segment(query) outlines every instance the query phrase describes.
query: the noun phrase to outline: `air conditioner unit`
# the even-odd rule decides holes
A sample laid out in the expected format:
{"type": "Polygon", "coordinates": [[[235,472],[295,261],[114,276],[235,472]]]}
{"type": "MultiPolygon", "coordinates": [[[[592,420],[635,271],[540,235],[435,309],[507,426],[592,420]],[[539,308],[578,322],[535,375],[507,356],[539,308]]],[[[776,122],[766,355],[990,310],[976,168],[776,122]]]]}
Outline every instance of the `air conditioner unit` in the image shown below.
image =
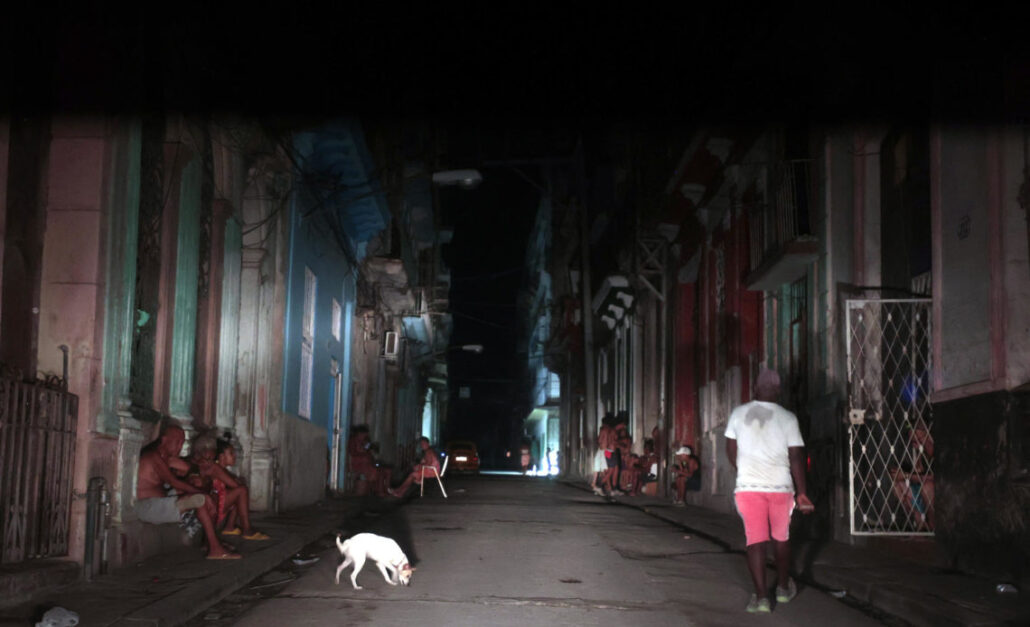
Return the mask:
{"type": "Polygon", "coordinates": [[[384,358],[391,359],[396,359],[399,348],[399,340],[398,333],[393,331],[385,332],[383,355],[384,358]]]}

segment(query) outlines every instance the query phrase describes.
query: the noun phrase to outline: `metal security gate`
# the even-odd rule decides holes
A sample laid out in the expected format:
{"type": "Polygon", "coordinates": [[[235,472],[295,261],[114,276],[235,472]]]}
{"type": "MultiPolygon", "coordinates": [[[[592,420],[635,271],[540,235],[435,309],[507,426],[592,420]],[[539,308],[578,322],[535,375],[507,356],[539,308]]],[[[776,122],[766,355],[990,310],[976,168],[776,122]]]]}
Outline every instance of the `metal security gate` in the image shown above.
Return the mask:
{"type": "Polygon", "coordinates": [[[58,382],[53,386],[40,382],[24,382],[16,378],[0,376],[0,540],[0,563],[10,563],[45,557],[67,555],[77,408],[77,397],[63,389],[63,384],[58,382]]]}
{"type": "Polygon", "coordinates": [[[851,533],[855,535],[933,535],[934,500],[932,418],[929,400],[930,386],[931,299],[894,300],[850,300],[846,302],[847,326],[849,461],[851,533]]]}

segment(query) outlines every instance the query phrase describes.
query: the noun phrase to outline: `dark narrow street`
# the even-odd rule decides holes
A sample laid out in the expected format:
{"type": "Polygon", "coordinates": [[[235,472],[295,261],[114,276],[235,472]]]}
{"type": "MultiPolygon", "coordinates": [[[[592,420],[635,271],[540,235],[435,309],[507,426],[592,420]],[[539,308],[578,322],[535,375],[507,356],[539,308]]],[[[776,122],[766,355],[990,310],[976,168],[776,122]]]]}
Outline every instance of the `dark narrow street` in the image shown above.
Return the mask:
{"type": "MultiPolygon", "coordinates": [[[[415,498],[392,511],[361,516],[347,532],[374,531],[397,538],[418,565],[410,587],[389,587],[372,563],[367,563],[357,579],[363,590],[354,590],[347,579],[351,569],[344,571],[339,587],[332,582],[340,557],[335,547],[322,552],[320,561],[301,573],[300,577],[234,616],[225,613],[223,623],[212,622],[226,607],[197,618],[192,625],[290,626],[337,624],[409,625],[414,624],[455,625],[740,625],[750,586],[742,556],[634,509],[613,505],[586,492],[555,481],[509,476],[487,476],[474,478],[453,478],[446,482],[450,498],[442,499],[435,487],[424,499],[415,498]]],[[[881,624],[818,590],[804,588],[797,598],[762,620],[765,625],[866,625],[881,624]]],[[[247,591],[223,604],[237,610],[247,591]]]]}
{"type": "Polygon", "coordinates": [[[117,8],[84,3],[1,19],[8,70],[0,84],[0,627],[307,625],[751,625],[1030,625],[1030,51],[1020,22],[991,12],[893,5],[887,10],[722,3],[665,7],[559,3],[536,6],[346,3],[323,6],[178,2],[117,8]],[[413,585],[391,587],[372,562],[360,574],[361,590],[333,582],[341,539],[367,532],[367,546],[404,549],[394,562],[413,585]]]}

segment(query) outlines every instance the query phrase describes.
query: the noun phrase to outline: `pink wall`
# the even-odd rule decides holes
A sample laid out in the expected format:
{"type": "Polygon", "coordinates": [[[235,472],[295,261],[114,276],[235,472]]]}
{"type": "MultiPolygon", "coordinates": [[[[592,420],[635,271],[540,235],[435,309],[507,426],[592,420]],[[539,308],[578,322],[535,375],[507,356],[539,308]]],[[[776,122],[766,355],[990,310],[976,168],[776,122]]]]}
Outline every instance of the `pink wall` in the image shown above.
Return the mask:
{"type": "Polygon", "coordinates": [[[696,300],[695,294],[696,283],[682,284],[676,283],[675,333],[676,340],[675,355],[675,381],[674,385],[675,403],[675,426],[673,438],[675,442],[684,443],[696,447],[698,442],[700,426],[697,410],[696,352],[697,348],[697,329],[695,324],[696,300]]]}
{"type": "MultiPolygon", "coordinates": [[[[38,365],[41,372],[60,374],[62,370],[62,354],[58,348],[61,344],[69,346],[69,391],[79,397],[73,485],[76,493],[85,493],[89,477],[99,472],[112,482],[115,470],[109,460],[109,446],[94,450],[92,428],[99,405],[102,386],[101,365],[103,342],[103,263],[102,252],[103,199],[108,142],[104,120],[64,119],[53,120],[47,179],[46,215],[38,344],[38,365]]],[[[69,556],[81,560],[83,548],[85,499],[73,499],[69,556]]]]}

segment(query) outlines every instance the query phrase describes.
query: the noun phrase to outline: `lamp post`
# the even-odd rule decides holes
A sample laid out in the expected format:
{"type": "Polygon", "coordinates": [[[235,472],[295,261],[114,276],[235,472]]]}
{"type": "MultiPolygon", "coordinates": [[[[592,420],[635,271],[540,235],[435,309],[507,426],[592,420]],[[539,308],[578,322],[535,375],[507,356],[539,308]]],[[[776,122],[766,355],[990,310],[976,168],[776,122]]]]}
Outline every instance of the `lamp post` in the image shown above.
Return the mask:
{"type": "Polygon", "coordinates": [[[482,177],[479,171],[474,169],[460,169],[456,170],[439,171],[432,174],[431,179],[433,183],[439,186],[449,186],[456,185],[464,189],[473,189],[482,181],[482,177]]]}

